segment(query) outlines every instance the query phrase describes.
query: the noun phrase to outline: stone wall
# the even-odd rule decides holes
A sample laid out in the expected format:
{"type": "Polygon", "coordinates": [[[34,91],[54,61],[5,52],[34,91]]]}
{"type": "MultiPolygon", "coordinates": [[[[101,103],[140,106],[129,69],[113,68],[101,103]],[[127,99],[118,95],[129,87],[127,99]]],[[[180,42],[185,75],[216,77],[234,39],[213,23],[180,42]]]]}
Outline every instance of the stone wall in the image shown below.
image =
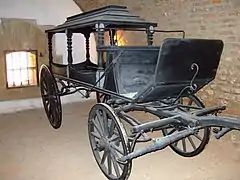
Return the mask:
{"type": "Polygon", "coordinates": [[[42,63],[47,63],[48,61],[47,43],[47,39],[43,29],[49,28],[51,26],[38,26],[35,20],[15,19],[1,19],[0,28],[0,73],[0,101],[7,100],[27,98],[39,97],[39,87],[37,86],[33,87],[29,87],[9,89],[6,88],[6,73],[4,55],[4,51],[8,50],[12,51],[27,50],[38,50],[38,70],[42,63]]]}
{"type": "MultiPolygon", "coordinates": [[[[186,37],[197,38],[213,38],[222,39],[225,45],[220,65],[216,79],[211,85],[205,88],[199,94],[207,106],[213,105],[224,104],[228,105],[228,112],[236,113],[240,113],[240,48],[240,0],[160,0],[141,0],[137,1],[133,0],[91,0],[87,1],[81,0],[75,0],[75,1],[83,11],[87,11],[99,7],[111,4],[116,4],[125,5],[134,13],[148,20],[154,21],[158,23],[158,29],[171,30],[183,29],[186,33],[186,37]]],[[[156,43],[160,43],[162,39],[171,35],[158,35],[155,41],[156,43]]],[[[129,41],[136,42],[130,38],[140,39],[137,36],[127,36],[129,41]]]]}

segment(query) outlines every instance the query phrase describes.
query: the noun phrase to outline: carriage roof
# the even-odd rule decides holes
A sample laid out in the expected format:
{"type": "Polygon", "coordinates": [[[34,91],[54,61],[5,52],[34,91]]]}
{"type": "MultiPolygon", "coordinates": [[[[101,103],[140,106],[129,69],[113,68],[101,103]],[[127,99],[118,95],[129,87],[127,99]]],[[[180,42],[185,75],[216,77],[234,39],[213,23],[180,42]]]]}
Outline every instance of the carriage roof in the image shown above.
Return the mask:
{"type": "Polygon", "coordinates": [[[108,6],[102,7],[97,9],[82,13],[72,16],[68,17],[64,23],[55,27],[52,29],[46,30],[47,33],[64,33],[67,29],[71,29],[74,32],[84,33],[86,30],[89,31],[93,32],[96,24],[102,23],[108,28],[149,28],[150,26],[157,27],[157,23],[151,22],[141,18],[137,15],[132,14],[128,11],[127,7],[118,5],[110,5],[108,6]]]}

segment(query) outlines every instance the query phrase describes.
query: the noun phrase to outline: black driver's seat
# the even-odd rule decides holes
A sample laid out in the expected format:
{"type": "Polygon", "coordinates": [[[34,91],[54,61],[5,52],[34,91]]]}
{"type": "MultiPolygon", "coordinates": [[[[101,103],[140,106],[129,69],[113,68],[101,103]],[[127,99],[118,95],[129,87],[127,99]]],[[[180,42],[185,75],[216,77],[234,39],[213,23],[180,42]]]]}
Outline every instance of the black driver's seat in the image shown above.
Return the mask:
{"type": "Polygon", "coordinates": [[[116,91],[120,94],[128,97],[137,102],[148,102],[160,99],[171,98],[177,97],[181,92],[183,96],[188,96],[189,84],[193,83],[196,89],[191,93],[195,93],[214,79],[218,68],[223,48],[223,41],[220,40],[204,39],[169,38],[164,40],[161,48],[157,49],[157,48],[147,49],[140,51],[132,51],[128,50],[124,51],[125,55],[120,56],[113,71],[116,85],[116,91]],[[139,82],[134,82],[134,77],[139,79],[139,82]]]}

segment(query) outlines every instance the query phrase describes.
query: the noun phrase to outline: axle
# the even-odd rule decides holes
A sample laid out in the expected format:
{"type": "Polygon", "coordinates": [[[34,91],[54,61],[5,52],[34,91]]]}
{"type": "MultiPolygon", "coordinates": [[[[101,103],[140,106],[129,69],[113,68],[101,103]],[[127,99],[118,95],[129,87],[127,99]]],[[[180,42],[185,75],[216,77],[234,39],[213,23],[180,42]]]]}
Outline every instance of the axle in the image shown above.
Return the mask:
{"type": "Polygon", "coordinates": [[[180,125],[181,123],[182,122],[178,120],[175,118],[179,118],[181,116],[179,115],[175,115],[177,116],[173,116],[168,118],[161,119],[154,121],[138,125],[134,126],[132,129],[132,133],[147,132],[151,130],[149,129],[153,129],[164,126],[171,124],[176,124],[180,125]]]}

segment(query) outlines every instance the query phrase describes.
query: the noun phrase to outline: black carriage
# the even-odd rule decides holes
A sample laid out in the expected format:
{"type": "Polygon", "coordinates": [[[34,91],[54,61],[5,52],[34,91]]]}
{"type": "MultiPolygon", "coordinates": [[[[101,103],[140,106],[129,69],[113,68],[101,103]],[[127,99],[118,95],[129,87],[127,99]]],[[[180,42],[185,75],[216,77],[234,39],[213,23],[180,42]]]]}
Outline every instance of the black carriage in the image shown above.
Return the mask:
{"type": "Polygon", "coordinates": [[[90,109],[88,125],[90,144],[95,158],[100,168],[108,179],[127,179],[130,174],[133,159],[151,152],[157,151],[169,146],[178,154],[185,157],[195,156],[203,151],[210,138],[211,127],[221,127],[215,130],[217,139],[232,130],[240,130],[240,121],[230,118],[217,116],[221,111],[225,110],[225,106],[205,108],[203,102],[194,94],[215,79],[223,48],[223,41],[216,39],[201,39],[185,38],[185,31],[165,31],[156,29],[157,23],[147,21],[129,12],[126,7],[113,5],[101,8],[67,18],[65,23],[47,31],[49,48],[49,64],[41,66],[40,75],[40,88],[45,111],[52,127],[57,129],[61,126],[62,116],[61,96],[68,95],[80,91],[84,91],[84,97],[89,98],[91,93],[96,93],[97,103],[90,109]],[[57,33],[65,33],[67,38],[68,65],[55,63],[52,55],[52,36],[57,33]],[[138,46],[125,45],[119,47],[115,41],[115,36],[118,30],[141,32],[146,33],[146,45],[138,46]],[[86,61],[73,64],[72,50],[72,33],[82,33],[86,40],[86,61]],[[143,124],[129,115],[130,111],[144,111],[155,115],[158,119],[143,124]],[[178,32],[184,33],[182,38],[166,38],[159,46],[153,43],[154,33],[167,33],[178,32]],[[97,64],[91,61],[89,50],[89,38],[91,33],[96,34],[97,48],[97,64]],[[154,131],[162,131],[164,137],[153,139],[147,134],[154,131]],[[153,142],[148,146],[138,150],[134,150],[137,142],[153,142]],[[193,140],[193,136],[199,140],[197,146],[193,140]],[[106,31],[110,42],[106,45],[106,31]],[[186,141],[188,141],[192,149],[188,149],[186,141]],[[181,143],[181,148],[177,145],[181,143]],[[188,104],[183,103],[187,100],[188,104]]]}

